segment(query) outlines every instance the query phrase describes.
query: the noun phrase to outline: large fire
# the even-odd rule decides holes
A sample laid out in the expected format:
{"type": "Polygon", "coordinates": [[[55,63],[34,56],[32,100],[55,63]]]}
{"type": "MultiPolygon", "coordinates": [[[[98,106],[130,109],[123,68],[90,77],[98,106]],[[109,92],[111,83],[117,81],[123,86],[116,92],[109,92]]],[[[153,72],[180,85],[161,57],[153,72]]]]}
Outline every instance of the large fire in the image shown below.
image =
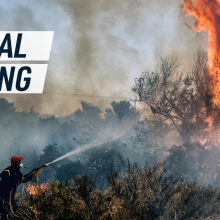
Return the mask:
{"type": "Polygon", "coordinates": [[[218,61],[220,61],[220,0],[183,0],[182,8],[182,12],[184,16],[185,20],[185,24],[191,29],[198,32],[207,31],[209,39],[208,42],[208,61],[210,69],[210,74],[212,78],[213,83],[211,90],[213,94],[213,103],[218,106],[220,106],[220,66],[218,61]],[[188,14],[194,16],[194,27],[190,26],[187,21],[188,14]]]}

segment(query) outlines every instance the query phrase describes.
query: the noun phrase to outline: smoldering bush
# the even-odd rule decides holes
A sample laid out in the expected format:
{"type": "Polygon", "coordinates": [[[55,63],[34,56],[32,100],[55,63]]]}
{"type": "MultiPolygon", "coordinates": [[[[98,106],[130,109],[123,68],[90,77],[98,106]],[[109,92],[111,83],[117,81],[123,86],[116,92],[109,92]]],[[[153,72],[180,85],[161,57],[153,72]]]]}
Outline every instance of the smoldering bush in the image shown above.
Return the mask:
{"type": "Polygon", "coordinates": [[[73,176],[72,180],[61,183],[57,181],[50,182],[43,191],[39,186],[36,195],[31,195],[27,188],[24,195],[20,198],[18,202],[20,208],[19,217],[26,219],[99,219],[105,220],[110,219],[189,219],[214,219],[219,213],[220,190],[209,186],[200,185],[197,181],[178,181],[173,176],[168,174],[163,164],[155,164],[152,169],[146,165],[141,167],[135,163],[131,163],[129,160],[124,162],[125,169],[121,172],[115,172],[113,162],[109,168],[107,179],[107,184],[104,191],[99,191],[91,178],[87,175],[83,175],[73,176]]]}

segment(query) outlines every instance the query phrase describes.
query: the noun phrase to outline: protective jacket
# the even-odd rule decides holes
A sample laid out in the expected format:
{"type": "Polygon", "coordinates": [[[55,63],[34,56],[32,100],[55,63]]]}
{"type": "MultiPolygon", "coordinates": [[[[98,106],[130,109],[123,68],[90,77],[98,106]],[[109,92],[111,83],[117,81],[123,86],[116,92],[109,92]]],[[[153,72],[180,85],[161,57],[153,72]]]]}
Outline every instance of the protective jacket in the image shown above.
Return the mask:
{"type": "Polygon", "coordinates": [[[9,213],[9,208],[10,210],[9,203],[10,192],[12,189],[13,188],[11,200],[13,206],[16,210],[16,205],[14,199],[15,191],[16,193],[17,183],[20,181],[24,178],[25,178],[24,181],[25,182],[29,181],[32,177],[32,175],[26,178],[25,179],[26,175],[23,177],[23,175],[20,171],[20,167],[18,165],[12,164],[12,165],[3,170],[3,171],[0,175],[1,179],[0,184],[0,209],[1,215],[5,215],[9,213]]]}

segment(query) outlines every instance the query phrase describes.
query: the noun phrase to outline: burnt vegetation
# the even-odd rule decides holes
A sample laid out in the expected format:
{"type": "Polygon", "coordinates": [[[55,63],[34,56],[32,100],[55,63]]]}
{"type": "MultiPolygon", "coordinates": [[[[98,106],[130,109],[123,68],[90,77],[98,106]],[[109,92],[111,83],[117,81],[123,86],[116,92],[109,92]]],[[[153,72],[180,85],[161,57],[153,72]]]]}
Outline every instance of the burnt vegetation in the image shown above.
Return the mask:
{"type": "Polygon", "coordinates": [[[101,191],[97,189],[95,184],[89,176],[85,174],[73,176],[71,180],[61,183],[54,180],[47,185],[46,189],[42,190],[38,187],[35,195],[30,195],[30,191],[24,188],[23,196],[18,200],[20,211],[14,219],[83,219],[132,219],[219,219],[219,201],[220,191],[210,186],[200,185],[197,181],[189,182],[191,181],[183,182],[179,181],[172,175],[168,175],[164,164],[155,164],[151,169],[147,165],[141,166],[128,160],[122,162],[124,166],[124,170],[120,172],[115,172],[113,162],[108,169],[107,182],[105,189],[101,191]]]}
{"type": "Polygon", "coordinates": [[[213,80],[209,73],[209,69],[205,52],[198,50],[196,55],[194,64],[189,71],[185,72],[181,69],[181,61],[179,56],[172,56],[162,59],[156,71],[143,73],[141,77],[135,80],[135,85],[132,90],[139,95],[139,100],[145,103],[150,107],[151,113],[149,116],[149,121],[169,125],[169,129],[174,129],[180,136],[184,142],[191,142],[192,136],[196,133],[201,133],[207,126],[206,119],[210,116],[214,117],[213,120],[218,123],[219,113],[219,109],[213,106],[212,100],[213,96],[212,92],[212,86],[213,80]]]}
{"type": "MultiPolygon", "coordinates": [[[[129,101],[112,101],[110,107],[103,110],[91,103],[81,101],[81,107],[71,114],[62,118],[57,118],[53,116],[39,116],[32,107],[29,112],[18,112],[13,104],[4,99],[0,99],[0,127],[1,131],[0,136],[2,142],[1,155],[19,154],[25,158],[24,163],[28,168],[27,172],[46,163],[50,162],[62,155],[101,138],[108,134],[117,135],[122,134],[119,138],[109,142],[104,142],[101,146],[92,148],[53,164],[49,168],[45,168],[31,183],[35,188],[35,193],[31,195],[29,185],[24,185],[17,195],[19,210],[14,219],[124,219],[165,219],[219,219],[219,209],[220,193],[219,186],[220,162],[219,139],[220,107],[214,104],[214,95],[213,91],[215,80],[213,73],[215,68],[219,68],[218,60],[213,61],[213,67],[208,67],[206,53],[198,49],[193,66],[187,71],[182,69],[180,56],[173,56],[162,58],[154,72],[146,72],[136,79],[133,89],[137,96],[137,100],[145,105],[144,114],[133,107],[129,101]],[[40,188],[42,183],[46,184],[46,187],[40,188]],[[8,153],[9,147],[13,152],[8,153]],[[32,149],[41,149],[36,152],[32,149]]],[[[4,156],[1,163],[2,169],[6,167],[8,158],[4,156]]]]}

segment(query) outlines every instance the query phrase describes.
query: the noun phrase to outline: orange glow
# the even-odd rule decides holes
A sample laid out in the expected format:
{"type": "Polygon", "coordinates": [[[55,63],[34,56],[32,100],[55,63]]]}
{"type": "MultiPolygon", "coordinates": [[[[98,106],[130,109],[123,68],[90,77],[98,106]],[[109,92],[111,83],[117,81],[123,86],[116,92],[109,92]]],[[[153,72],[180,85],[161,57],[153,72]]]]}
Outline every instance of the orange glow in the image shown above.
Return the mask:
{"type": "Polygon", "coordinates": [[[31,195],[36,195],[40,192],[44,192],[47,188],[48,182],[47,184],[45,183],[41,184],[40,186],[41,187],[29,184],[28,185],[27,190],[30,196],[31,195]]]}
{"type": "Polygon", "coordinates": [[[185,24],[191,29],[196,32],[207,31],[208,33],[208,61],[210,69],[210,74],[212,78],[212,83],[211,90],[213,94],[213,103],[218,106],[220,106],[220,66],[218,60],[220,61],[220,0],[183,0],[182,9],[182,13],[185,19],[185,24]],[[190,26],[187,21],[187,17],[190,15],[194,17],[194,27],[190,26]]]}
{"type": "Polygon", "coordinates": [[[208,44],[209,44],[208,52],[209,64],[211,64],[215,58],[220,56],[220,32],[219,34],[220,26],[220,4],[219,0],[183,0],[184,2],[182,6],[185,19],[185,22],[188,27],[194,31],[200,32],[203,31],[208,31],[209,36],[209,40],[208,44]],[[191,14],[194,18],[194,27],[190,27],[187,22],[186,20],[186,16],[191,14]]]}
{"type": "Polygon", "coordinates": [[[212,129],[212,117],[210,115],[207,119],[206,117],[206,121],[208,124],[210,129],[211,127],[212,129]]]}

